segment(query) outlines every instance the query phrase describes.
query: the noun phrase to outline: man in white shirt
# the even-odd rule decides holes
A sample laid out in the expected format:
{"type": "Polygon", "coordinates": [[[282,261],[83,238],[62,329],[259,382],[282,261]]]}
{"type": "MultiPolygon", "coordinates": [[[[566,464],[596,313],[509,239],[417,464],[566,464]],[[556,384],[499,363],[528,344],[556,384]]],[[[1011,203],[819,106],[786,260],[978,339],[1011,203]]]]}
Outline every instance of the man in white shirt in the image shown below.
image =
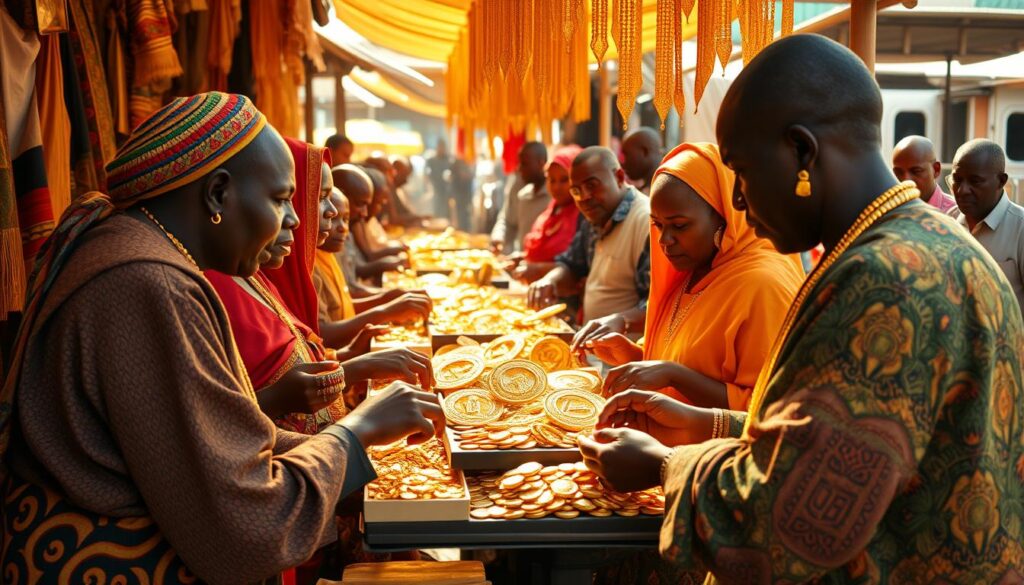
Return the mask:
{"type": "Polygon", "coordinates": [[[1020,305],[1024,307],[1024,208],[1010,200],[1004,189],[1008,177],[1005,171],[1005,154],[997,143],[984,139],[976,139],[966,143],[957,150],[953,163],[953,170],[949,182],[961,214],[958,221],[971,231],[980,244],[990,253],[1009,281],[1020,305]]]}

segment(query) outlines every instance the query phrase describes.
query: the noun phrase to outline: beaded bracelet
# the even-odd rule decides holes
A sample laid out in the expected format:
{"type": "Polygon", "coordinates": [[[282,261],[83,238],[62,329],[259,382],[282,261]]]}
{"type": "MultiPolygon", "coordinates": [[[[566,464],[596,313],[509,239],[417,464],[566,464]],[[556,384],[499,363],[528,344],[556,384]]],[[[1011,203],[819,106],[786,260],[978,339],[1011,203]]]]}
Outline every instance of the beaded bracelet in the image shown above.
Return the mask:
{"type": "Polygon", "coordinates": [[[724,436],[725,416],[723,411],[717,408],[713,408],[713,426],[711,438],[714,439],[720,438],[724,436]]]}

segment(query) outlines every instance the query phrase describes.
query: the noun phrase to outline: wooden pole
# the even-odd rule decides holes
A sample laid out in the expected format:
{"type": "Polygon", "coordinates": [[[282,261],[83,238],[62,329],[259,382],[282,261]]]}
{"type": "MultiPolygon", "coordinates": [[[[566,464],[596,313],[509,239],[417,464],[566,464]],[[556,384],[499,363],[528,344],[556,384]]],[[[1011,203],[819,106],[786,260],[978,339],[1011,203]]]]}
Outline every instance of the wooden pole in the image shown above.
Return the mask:
{"type": "Polygon", "coordinates": [[[851,4],[850,21],[850,49],[862,59],[870,71],[874,74],[876,54],[876,33],[878,0],[853,0],[851,4]]]}
{"type": "Polygon", "coordinates": [[[314,127],[314,109],[315,99],[313,93],[313,77],[314,73],[313,68],[310,62],[306,59],[305,64],[305,81],[304,85],[305,89],[304,118],[305,140],[308,143],[312,143],[314,139],[313,137],[314,127]]]}
{"type": "Polygon", "coordinates": [[[607,61],[603,61],[599,68],[599,146],[610,147],[611,141],[612,103],[609,75],[607,68],[607,61]]]}
{"type": "Polygon", "coordinates": [[[346,97],[343,82],[344,74],[339,74],[335,76],[336,81],[335,94],[335,121],[336,133],[345,134],[345,127],[347,119],[346,102],[346,97]]]}

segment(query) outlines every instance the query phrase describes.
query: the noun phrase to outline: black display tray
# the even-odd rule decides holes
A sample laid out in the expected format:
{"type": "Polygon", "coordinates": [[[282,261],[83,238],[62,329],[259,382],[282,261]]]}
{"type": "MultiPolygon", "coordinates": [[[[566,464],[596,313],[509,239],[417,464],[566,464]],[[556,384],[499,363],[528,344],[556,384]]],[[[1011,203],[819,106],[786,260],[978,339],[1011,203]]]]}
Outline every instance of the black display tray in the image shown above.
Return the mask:
{"type": "Polygon", "coordinates": [[[637,545],[654,546],[658,542],[663,516],[608,517],[601,518],[582,515],[571,520],[549,517],[538,519],[500,520],[467,520],[463,521],[364,523],[363,528],[366,541],[370,546],[397,548],[428,548],[445,547],[468,548],[498,548],[558,545],[562,546],[585,545],[637,545]]]}
{"type": "Polygon", "coordinates": [[[491,450],[461,450],[458,446],[454,431],[450,428],[446,428],[445,437],[446,449],[451,467],[464,470],[509,470],[531,461],[540,463],[544,465],[557,465],[563,463],[573,463],[582,459],[579,449],[550,448],[491,450]]]}

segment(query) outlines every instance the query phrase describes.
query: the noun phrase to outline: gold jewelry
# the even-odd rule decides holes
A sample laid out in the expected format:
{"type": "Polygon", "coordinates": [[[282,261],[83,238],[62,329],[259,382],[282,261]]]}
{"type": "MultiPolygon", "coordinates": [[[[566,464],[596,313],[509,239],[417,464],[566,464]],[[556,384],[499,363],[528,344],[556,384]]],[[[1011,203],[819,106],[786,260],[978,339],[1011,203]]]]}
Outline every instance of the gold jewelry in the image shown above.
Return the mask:
{"type": "Polygon", "coordinates": [[[195,266],[197,270],[201,270],[199,266],[187,249],[180,241],[157,220],[154,215],[149,212],[143,205],[138,208],[164,233],[164,235],[168,238],[181,254],[183,254],[189,262],[195,266]]]}
{"type": "Polygon", "coordinates": [[[760,373],[753,392],[744,429],[744,435],[759,415],[769,380],[776,367],[782,347],[788,338],[799,311],[807,297],[827,271],[858,237],[889,212],[920,196],[920,193],[910,181],[904,183],[900,183],[885,191],[866,207],[836,245],[807,277],[790,307],[781,329],[776,338],[768,358],[760,373]]]}
{"type": "Polygon", "coordinates": [[[711,438],[714,439],[720,438],[724,436],[723,428],[725,416],[723,410],[718,408],[712,408],[713,416],[713,425],[711,438]]]}
{"type": "Polygon", "coordinates": [[[441,404],[446,417],[450,424],[475,426],[490,423],[500,418],[504,412],[504,407],[498,403],[489,391],[476,388],[456,391],[445,398],[441,404]]]}
{"type": "Polygon", "coordinates": [[[548,384],[552,390],[560,390],[569,389],[582,390],[597,394],[601,394],[601,381],[600,377],[593,373],[581,370],[562,370],[548,373],[547,378],[548,384]]]}
{"type": "Polygon", "coordinates": [[[483,372],[485,365],[481,348],[471,353],[461,350],[451,352],[442,358],[432,360],[435,380],[435,388],[442,390],[448,390],[468,386],[477,380],[483,372]]]}
{"type": "Polygon", "coordinates": [[[671,318],[667,330],[667,339],[672,339],[677,328],[685,318],[694,304],[703,292],[703,289],[693,295],[681,313],[679,310],[679,306],[682,297],[689,287],[692,277],[692,271],[680,288],[673,305],[671,318]]]}
{"type": "Polygon", "coordinates": [[[714,234],[713,239],[714,246],[716,249],[720,249],[722,244],[722,240],[724,236],[724,225],[719,227],[714,234]]]}
{"type": "MultiPolygon", "coordinates": [[[[495,368],[488,381],[491,392],[502,401],[511,404],[523,404],[533,402],[548,390],[546,373],[542,367],[532,362],[524,360],[512,360],[495,368]]],[[[435,377],[438,372],[435,368],[435,377]]]]}
{"type": "Polygon", "coordinates": [[[219,212],[214,214],[211,218],[211,222],[215,225],[219,225],[222,221],[222,217],[220,213],[219,212]]]}
{"type": "Polygon", "coordinates": [[[798,172],[798,179],[795,190],[795,194],[799,197],[808,197],[812,194],[811,185],[809,179],[809,172],[803,169],[798,172]]]}
{"type": "Polygon", "coordinates": [[[551,336],[545,336],[536,342],[529,352],[530,359],[541,366],[548,372],[570,369],[576,366],[570,347],[566,342],[559,338],[551,336]]]}

